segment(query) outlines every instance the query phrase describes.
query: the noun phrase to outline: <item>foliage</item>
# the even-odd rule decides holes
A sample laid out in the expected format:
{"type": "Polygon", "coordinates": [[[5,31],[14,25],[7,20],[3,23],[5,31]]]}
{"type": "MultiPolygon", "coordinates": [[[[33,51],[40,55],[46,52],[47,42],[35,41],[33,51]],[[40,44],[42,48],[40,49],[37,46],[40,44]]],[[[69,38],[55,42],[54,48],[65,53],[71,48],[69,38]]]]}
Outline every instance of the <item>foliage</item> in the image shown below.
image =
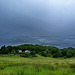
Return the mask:
{"type": "Polygon", "coordinates": [[[19,55],[22,57],[29,57],[31,55],[28,53],[24,53],[19,55]]]}
{"type": "Polygon", "coordinates": [[[32,53],[21,53],[20,56],[23,57],[36,57],[36,55],[34,51],[30,52],[32,53]]]}
{"type": "Polygon", "coordinates": [[[49,57],[59,58],[57,57],[67,57],[65,58],[75,57],[75,48],[70,47],[62,49],[56,48],[58,47],[46,46],[37,45],[27,44],[23,44],[25,45],[13,46],[8,46],[6,47],[5,45],[1,47],[0,52],[0,54],[19,54],[18,51],[18,50],[22,50],[22,52],[25,52],[25,50],[30,50],[31,53],[30,54],[22,53],[21,56],[28,57],[30,56],[35,57],[37,53],[38,54],[42,56],[49,57]]]}

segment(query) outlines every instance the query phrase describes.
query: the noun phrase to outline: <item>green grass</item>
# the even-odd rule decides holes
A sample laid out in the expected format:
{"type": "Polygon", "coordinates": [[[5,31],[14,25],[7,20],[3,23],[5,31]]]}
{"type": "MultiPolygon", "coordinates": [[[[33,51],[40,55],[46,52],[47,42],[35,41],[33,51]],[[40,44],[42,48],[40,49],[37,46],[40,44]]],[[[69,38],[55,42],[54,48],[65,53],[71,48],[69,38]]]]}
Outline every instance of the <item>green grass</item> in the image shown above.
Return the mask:
{"type": "Polygon", "coordinates": [[[56,58],[44,57],[37,55],[39,57],[27,58],[21,57],[17,55],[14,56],[0,57],[0,75],[75,75],[75,58],[67,58],[69,59],[58,58],[54,59],[56,58]]]}

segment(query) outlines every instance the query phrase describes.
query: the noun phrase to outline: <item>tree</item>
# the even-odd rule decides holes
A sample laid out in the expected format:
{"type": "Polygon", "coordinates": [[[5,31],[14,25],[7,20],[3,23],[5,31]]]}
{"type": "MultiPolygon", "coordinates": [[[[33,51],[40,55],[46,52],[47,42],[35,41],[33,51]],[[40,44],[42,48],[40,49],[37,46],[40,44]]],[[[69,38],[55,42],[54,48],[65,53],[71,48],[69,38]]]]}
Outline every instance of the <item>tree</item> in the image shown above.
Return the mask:
{"type": "Polygon", "coordinates": [[[62,52],[62,56],[66,56],[67,53],[67,49],[63,49],[62,52]]]}
{"type": "Polygon", "coordinates": [[[53,53],[53,58],[57,58],[58,56],[58,54],[56,52],[54,55],[53,53]]]}
{"type": "Polygon", "coordinates": [[[68,56],[68,58],[72,57],[72,54],[68,52],[66,55],[67,58],[68,56]]]}

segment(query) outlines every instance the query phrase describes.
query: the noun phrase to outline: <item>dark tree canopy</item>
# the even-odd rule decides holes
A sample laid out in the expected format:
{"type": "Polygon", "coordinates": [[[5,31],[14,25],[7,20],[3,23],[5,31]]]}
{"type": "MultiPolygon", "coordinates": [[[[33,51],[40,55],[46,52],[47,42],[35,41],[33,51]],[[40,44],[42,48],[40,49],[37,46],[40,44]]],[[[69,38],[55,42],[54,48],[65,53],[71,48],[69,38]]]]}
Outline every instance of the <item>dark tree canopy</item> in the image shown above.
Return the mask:
{"type": "Polygon", "coordinates": [[[6,47],[5,45],[1,47],[0,52],[0,54],[18,54],[18,50],[22,50],[22,52],[25,52],[25,50],[29,50],[32,52],[30,54],[22,53],[21,56],[27,57],[32,56],[36,56],[36,54],[38,54],[42,56],[49,57],[55,57],[53,58],[61,57],[70,58],[71,57],[75,57],[75,48],[70,47],[62,49],[56,48],[57,47],[47,46],[37,45],[27,44],[23,44],[25,45],[13,46],[8,46],[6,47]]]}

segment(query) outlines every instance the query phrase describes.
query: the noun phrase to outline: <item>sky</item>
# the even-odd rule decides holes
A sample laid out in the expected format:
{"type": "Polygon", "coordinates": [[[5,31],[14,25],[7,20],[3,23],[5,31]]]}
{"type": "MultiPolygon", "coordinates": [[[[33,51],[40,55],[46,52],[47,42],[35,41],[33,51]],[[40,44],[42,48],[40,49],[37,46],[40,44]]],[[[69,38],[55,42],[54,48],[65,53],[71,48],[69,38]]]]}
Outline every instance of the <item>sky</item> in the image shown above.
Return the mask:
{"type": "Polygon", "coordinates": [[[13,38],[20,36],[26,36],[30,35],[31,36],[36,35],[34,36],[38,35],[37,36],[43,35],[45,36],[52,34],[68,35],[71,34],[69,35],[75,34],[75,7],[75,0],[0,0],[0,39],[7,39],[5,38],[9,39],[15,37],[13,38]]]}

